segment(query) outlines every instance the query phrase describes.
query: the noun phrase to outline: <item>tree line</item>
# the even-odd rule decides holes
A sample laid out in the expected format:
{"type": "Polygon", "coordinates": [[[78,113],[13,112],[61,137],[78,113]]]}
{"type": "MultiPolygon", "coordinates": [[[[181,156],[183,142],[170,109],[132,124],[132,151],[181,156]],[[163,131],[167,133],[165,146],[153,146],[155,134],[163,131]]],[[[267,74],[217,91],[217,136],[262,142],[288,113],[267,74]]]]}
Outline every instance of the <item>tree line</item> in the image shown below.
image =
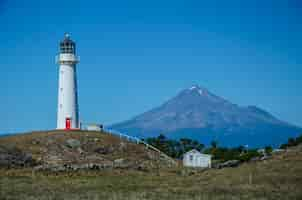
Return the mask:
{"type": "MultiPolygon", "coordinates": [[[[245,146],[240,146],[232,148],[222,147],[219,146],[217,141],[212,141],[209,147],[207,147],[203,144],[197,141],[198,140],[194,140],[187,138],[182,138],[178,140],[173,140],[168,138],[161,133],[158,137],[154,137],[145,139],[146,142],[151,145],[154,146],[171,157],[177,159],[181,159],[183,154],[193,149],[195,149],[203,153],[212,155],[214,160],[218,160],[225,161],[232,160],[249,161],[251,158],[256,157],[263,156],[263,154],[257,151],[259,149],[250,149],[243,147],[245,146]]],[[[280,148],[283,149],[301,144],[302,144],[302,135],[295,138],[289,138],[287,142],[281,145],[280,148]]],[[[272,153],[273,149],[271,146],[266,146],[264,149],[264,154],[269,155],[272,153]]]]}
{"type": "Polygon", "coordinates": [[[287,143],[282,144],[280,147],[281,149],[285,149],[289,147],[296,146],[300,144],[302,144],[302,133],[301,135],[295,138],[289,138],[287,142],[287,143]]]}
{"type": "MultiPolygon", "coordinates": [[[[222,147],[219,146],[217,141],[212,141],[210,146],[208,147],[201,143],[196,140],[194,140],[187,138],[183,138],[176,140],[169,139],[162,134],[157,137],[149,138],[145,139],[146,142],[151,145],[154,146],[171,157],[177,159],[181,159],[183,154],[193,149],[195,149],[203,153],[207,154],[211,154],[213,159],[216,160],[226,161],[231,160],[249,161],[252,158],[261,156],[261,153],[258,152],[257,149],[250,149],[243,147],[245,146],[240,146],[232,148],[222,147]]],[[[268,146],[264,149],[268,153],[272,152],[272,147],[268,146]]]]}

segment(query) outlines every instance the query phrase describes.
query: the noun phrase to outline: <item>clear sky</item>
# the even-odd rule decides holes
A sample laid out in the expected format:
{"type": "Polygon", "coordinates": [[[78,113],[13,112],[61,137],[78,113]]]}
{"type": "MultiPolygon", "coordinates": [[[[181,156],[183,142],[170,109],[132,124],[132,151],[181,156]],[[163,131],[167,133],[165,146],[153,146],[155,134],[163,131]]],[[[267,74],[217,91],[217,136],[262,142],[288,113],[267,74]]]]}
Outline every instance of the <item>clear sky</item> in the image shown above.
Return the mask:
{"type": "Polygon", "coordinates": [[[70,32],[72,37],[77,43],[77,51],[81,59],[78,70],[80,117],[82,121],[109,124],[128,119],[160,104],[172,97],[182,89],[198,84],[207,88],[214,93],[240,105],[255,105],[263,108],[279,118],[302,127],[302,90],[302,39],[302,4],[300,0],[282,0],[226,1],[156,0],[148,1],[138,0],[132,1],[122,0],[100,1],[26,0],[0,0],[0,133],[31,130],[52,129],[56,127],[57,91],[58,67],[55,63],[55,56],[58,52],[58,42],[63,38],[64,32],[70,32]]]}

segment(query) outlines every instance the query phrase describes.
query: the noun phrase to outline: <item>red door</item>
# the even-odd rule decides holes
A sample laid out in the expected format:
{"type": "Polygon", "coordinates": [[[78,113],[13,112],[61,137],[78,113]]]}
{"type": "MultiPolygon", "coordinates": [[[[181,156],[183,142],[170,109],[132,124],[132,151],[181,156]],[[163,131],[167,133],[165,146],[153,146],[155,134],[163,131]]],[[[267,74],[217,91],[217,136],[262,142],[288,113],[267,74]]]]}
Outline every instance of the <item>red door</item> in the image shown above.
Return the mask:
{"type": "Polygon", "coordinates": [[[66,118],[66,128],[65,126],[66,130],[70,130],[71,126],[71,119],[70,118],[66,118]]]}

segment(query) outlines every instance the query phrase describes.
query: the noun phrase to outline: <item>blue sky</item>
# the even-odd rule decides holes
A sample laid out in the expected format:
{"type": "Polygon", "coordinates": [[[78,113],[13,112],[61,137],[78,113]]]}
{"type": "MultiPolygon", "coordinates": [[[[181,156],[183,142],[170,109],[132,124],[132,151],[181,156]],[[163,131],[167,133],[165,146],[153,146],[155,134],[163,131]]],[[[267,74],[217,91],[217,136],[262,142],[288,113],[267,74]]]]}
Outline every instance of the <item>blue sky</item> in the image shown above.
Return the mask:
{"type": "Polygon", "coordinates": [[[214,93],[240,105],[255,105],[263,108],[279,118],[302,127],[302,94],[301,90],[302,82],[302,39],[302,4],[300,0],[279,1],[275,0],[259,1],[203,1],[177,0],[129,1],[125,0],[113,1],[72,1],[0,0],[0,133],[47,129],[54,129],[56,124],[57,89],[58,67],[55,63],[55,56],[58,52],[58,43],[66,32],[70,32],[78,47],[77,51],[81,59],[78,70],[80,117],[83,122],[97,122],[108,124],[128,119],[147,110],[159,105],[173,96],[182,89],[198,84],[204,86],[214,93]]]}

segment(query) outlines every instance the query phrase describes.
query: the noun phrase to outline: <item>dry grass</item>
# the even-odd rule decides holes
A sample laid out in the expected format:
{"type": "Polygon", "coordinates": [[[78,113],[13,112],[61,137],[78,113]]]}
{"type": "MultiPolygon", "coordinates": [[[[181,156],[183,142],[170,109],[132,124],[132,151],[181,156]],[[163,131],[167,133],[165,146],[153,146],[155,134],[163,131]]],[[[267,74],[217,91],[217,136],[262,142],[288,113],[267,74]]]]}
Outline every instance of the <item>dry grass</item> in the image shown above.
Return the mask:
{"type": "Polygon", "coordinates": [[[81,199],[93,200],[102,199],[110,200],[165,199],[181,200],[222,199],[232,200],[253,199],[267,199],[298,200],[302,199],[302,152],[301,148],[295,148],[287,152],[282,153],[278,155],[274,155],[272,159],[260,162],[244,164],[236,168],[227,168],[219,170],[212,169],[193,173],[183,173],[184,169],[178,168],[146,172],[127,170],[82,171],[70,173],[60,173],[34,172],[30,169],[8,170],[0,170],[0,199],[48,199],[70,199],[74,200],[81,199]]]}
{"type": "MultiPolygon", "coordinates": [[[[97,157],[109,161],[113,161],[120,158],[125,158],[132,163],[139,163],[143,161],[151,161],[158,157],[158,153],[146,149],[145,146],[126,141],[118,137],[104,133],[87,131],[51,131],[47,132],[36,132],[11,136],[0,138],[0,146],[10,146],[15,147],[26,153],[30,153],[35,160],[40,161],[48,161],[50,156],[56,156],[63,160],[62,162],[81,163],[91,162],[92,159],[97,157]],[[75,139],[81,142],[81,148],[85,153],[83,154],[75,149],[68,149],[65,142],[69,139],[75,139]],[[109,151],[109,152],[101,154],[94,152],[100,147],[109,151]]],[[[154,166],[159,163],[153,162],[154,166]]]]}

